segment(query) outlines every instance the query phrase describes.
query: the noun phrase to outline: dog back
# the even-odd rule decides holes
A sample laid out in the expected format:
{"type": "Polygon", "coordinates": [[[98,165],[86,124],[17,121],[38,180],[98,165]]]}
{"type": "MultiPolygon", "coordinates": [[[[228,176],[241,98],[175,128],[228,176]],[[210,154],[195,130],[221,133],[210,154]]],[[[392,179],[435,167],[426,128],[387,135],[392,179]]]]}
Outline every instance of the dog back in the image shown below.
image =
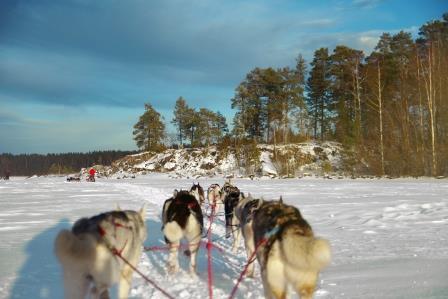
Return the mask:
{"type": "Polygon", "coordinates": [[[258,254],[260,264],[263,266],[267,260],[274,242],[278,241],[285,262],[297,268],[305,269],[309,269],[313,271],[318,271],[327,265],[331,259],[331,253],[328,241],[319,238],[315,238],[312,228],[302,216],[300,212],[297,208],[275,201],[269,202],[264,202],[261,207],[254,212],[253,221],[254,240],[256,245],[260,243],[264,238],[268,237],[266,245],[261,247],[260,254],[258,254]]]}
{"type": "Polygon", "coordinates": [[[203,216],[202,211],[198,202],[194,196],[190,194],[186,191],[179,191],[174,197],[167,200],[164,204],[164,210],[162,218],[164,226],[168,222],[174,221],[178,223],[181,228],[185,228],[189,215],[193,214],[202,228],[203,226],[203,216]]]}

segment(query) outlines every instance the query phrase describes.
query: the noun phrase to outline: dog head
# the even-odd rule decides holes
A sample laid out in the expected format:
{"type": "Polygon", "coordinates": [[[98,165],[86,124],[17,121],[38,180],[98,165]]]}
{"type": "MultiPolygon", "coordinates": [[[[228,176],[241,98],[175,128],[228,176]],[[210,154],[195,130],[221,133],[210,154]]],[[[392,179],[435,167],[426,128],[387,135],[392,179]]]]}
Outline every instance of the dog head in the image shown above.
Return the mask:
{"type": "Polygon", "coordinates": [[[204,201],[205,200],[204,195],[204,191],[202,187],[199,183],[195,184],[194,182],[193,185],[190,190],[190,194],[194,196],[199,203],[202,204],[204,201]]]}
{"type": "Polygon", "coordinates": [[[216,203],[220,198],[221,200],[221,188],[219,184],[211,184],[207,190],[207,197],[210,204],[216,204],[216,203]]]}
{"type": "Polygon", "coordinates": [[[254,211],[260,208],[264,201],[264,199],[262,198],[253,198],[251,194],[249,192],[248,196],[239,201],[235,209],[235,216],[239,221],[240,223],[244,224],[249,222],[252,218],[254,211]]]}

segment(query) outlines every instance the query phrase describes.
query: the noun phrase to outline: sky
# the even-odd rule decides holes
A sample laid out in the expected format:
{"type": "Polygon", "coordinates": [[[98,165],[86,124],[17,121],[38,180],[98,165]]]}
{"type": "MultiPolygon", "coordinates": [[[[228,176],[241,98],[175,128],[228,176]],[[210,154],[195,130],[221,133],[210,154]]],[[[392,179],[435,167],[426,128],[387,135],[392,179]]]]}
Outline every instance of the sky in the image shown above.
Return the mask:
{"type": "Polygon", "coordinates": [[[231,108],[231,101],[236,87],[253,68],[294,66],[296,57],[301,53],[309,63],[315,50],[321,47],[333,48],[340,43],[370,53],[383,32],[395,33],[401,30],[408,31],[417,36],[419,27],[428,21],[440,18],[444,12],[448,12],[448,0],[322,0],[316,1],[294,0],[147,0],[100,0],[96,1],[76,0],[55,1],[51,0],[22,1],[4,0],[0,2],[0,153],[38,153],[83,152],[98,150],[137,150],[132,137],[132,128],[144,110],[144,103],[150,103],[164,117],[169,133],[175,130],[170,123],[175,102],[181,95],[193,109],[204,107],[225,114],[229,125],[235,112],[231,108]]]}

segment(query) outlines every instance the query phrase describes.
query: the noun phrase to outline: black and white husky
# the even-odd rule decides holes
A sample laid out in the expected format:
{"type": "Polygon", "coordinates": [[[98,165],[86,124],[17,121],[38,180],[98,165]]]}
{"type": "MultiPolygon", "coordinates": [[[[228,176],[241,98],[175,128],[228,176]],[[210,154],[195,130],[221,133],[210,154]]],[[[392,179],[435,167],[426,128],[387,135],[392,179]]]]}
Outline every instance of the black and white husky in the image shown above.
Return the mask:
{"type": "Polygon", "coordinates": [[[200,185],[198,182],[197,184],[193,183],[193,185],[190,189],[190,194],[193,195],[200,204],[201,206],[203,205],[205,201],[204,190],[200,185]]]}
{"type": "Polygon", "coordinates": [[[231,234],[233,237],[232,252],[236,253],[240,240],[240,231],[239,226],[240,224],[238,219],[235,215],[235,209],[239,201],[243,199],[244,195],[237,187],[226,183],[223,188],[224,192],[224,207],[225,213],[226,233],[226,237],[229,238],[231,234]]]}
{"type": "Polygon", "coordinates": [[[113,284],[118,284],[118,298],[123,299],[128,298],[133,269],[115,254],[118,253],[132,265],[136,266],[140,258],[142,250],[142,245],[148,234],[144,223],[145,213],[145,207],[138,212],[129,210],[125,211],[118,210],[105,213],[89,218],[83,218],[77,221],[70,230],[62,230],[55,239],[55,254],[62,266],[64,278],[64,298],[69,299],[83,299],[89,294],[88,298],[109,298],[109,289],[113,284]]]}
{"type": "Polygon", "coordinates": [[[187,191],[179,191],[175,190],[172,198],[165,201],[163,208],[162,219],[163,225],[162,229],[164,234],[166,243],[170,245],[170,252],[168,260],[168,273],[176,273],[179,269],[178,253],[181,239],[186,238],[189,243],[190,265],[190,272],[195,275],[196,269],[196,257],[202,235],[203,225],[203,216],[201,208],[196,198],[187,191]]]}
{"type": "MultiPolygon", "coordinates": [[[[264,290],[266,298],[286,298],[287,286],[291,285],[302,299],[311,299],[314,292],[319,271],[329,264],[331,257],[329,241],[315,237],[311,227],[303,217],[298,209],[278,201],[264,201],[252,214],[253,246],[258,249],[256,253],[260,265],[264,290]]],[[[250,234],[246,236],[251,239],[250,234]]]]}

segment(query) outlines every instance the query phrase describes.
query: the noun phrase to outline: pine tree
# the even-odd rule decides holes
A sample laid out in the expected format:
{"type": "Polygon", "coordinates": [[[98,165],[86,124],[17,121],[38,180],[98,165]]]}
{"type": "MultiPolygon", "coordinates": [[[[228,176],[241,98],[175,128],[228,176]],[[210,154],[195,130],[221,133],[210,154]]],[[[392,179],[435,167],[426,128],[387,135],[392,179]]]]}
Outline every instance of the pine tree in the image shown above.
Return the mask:
{"type": "Polygon", "coordinates": [[[330,94],[330,70],[328,50],[327,48],[322,48],[315,51],[313,60],[311,64],[311,71],[308,79],[306,88],[308,92],[307,101],[308,113],[313,124],[314,139],[318,139],[319,134],[322,141],[330,132],[331,128],[332,104],[330,94]]]}
{"type": "Polygon", "coordinates": [[[134,126],[134,132],[133,130],[134,139],[139,149],[149,151],[158,151],[163,149],[163,145],[162,141],[165,136],[165,126],[163,122],[163,117],[153,108],[151,104],[145,104],[145,112],[139,118],[138,122],[134,126]]]}
{"type": "Polygon", "coordinates": [[[183,137],[185,136],[187,128],[187,119],[186,121],[188,110],[190,109],[187,104],[184,98],[180,96],[176,102],[174,110],[174,117],[171,122],[176,126],[177,126],[178,132],[179,144],[182,148],[183,142],[183,137]]]}
{"type": "Polygon", "coordinates": [[[263,71],[257,67],[249,73],[244,81],[240,83],[236,90],[235,96],[232,100],[232,109],[237,109],[237,113],[235,115],[234,124],[238,127],[239,136],[253,139],[260,142],[265,133],[266,123],[266,109],[264,109],[266,93],[265,84],[263,84],[263,71]]]}
{"type": "Polygon", "coordinates": [[[331,86],[331,95],[337,117],[335,125],[335,135],[338,140],[344,144],[350,145],[357,144],[361,141],[361,96],[362,70],[363,52],[349,48],[345,46],[337,46],[334,50],[330,58],[330,71],[332,79],[331,86]]]}

